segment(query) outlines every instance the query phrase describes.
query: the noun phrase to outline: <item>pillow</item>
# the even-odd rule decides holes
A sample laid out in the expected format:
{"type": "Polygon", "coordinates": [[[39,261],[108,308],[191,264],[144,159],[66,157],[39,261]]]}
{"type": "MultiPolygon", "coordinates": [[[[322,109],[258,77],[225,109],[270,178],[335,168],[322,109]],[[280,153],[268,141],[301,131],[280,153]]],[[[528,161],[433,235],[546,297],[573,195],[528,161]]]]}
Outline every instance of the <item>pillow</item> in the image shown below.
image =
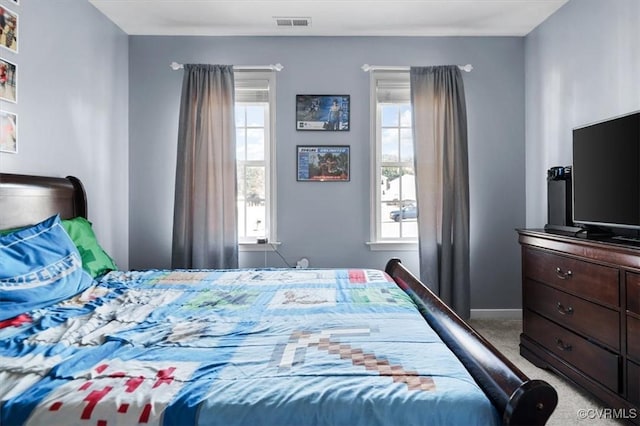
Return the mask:
{"type": "Polygon", "coordinates": [[[83,291],[92,284],[92,278],[82,269],[82,261],[75,245],[62,226],[59,217],[56,215],[38,224],[0,237],[0,309],[0,321],[8,319],[30,310],[47,306],[71,297],[83,291]]]}
{"type": "Polygon", "coordinates": [[[113,260],[104,250],[99,244],[93,231],[91,222],[81,216],[75,218],[62,220],[62,224],[76,246],[81,256],[84,269],[94,278],[112,270],[117,270],[117,266],[113,260]]]}

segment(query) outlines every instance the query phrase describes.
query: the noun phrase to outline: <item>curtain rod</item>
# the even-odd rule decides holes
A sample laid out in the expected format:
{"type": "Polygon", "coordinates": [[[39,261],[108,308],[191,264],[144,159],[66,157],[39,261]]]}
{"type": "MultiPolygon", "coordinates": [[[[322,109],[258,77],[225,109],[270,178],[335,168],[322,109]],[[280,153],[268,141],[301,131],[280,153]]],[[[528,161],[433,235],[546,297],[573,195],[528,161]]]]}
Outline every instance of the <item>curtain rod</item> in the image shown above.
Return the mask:
{"type": "MultiPolygon", "coordinates": [[[[389,71],[409,71],[410,67],[408,66],[381,66],[365,64],[360,68],[365,72],[380,70],[389,71]]],[[[458,65],[458,68],[463,71],[470,72],[473,70],[473,66],[470,63],[465,65],[458,65]]]]}
{"type": "MultiPolygon", "coordinates": [[[[284,67],[279,63],[275,64],[266,65],[244,66],[233,66],[233,70],[270,70],[281,71],[284,67]]],[[[174,71],[180,69],[184,69],[184,64],[181,64],[174,61],[169,65],[174,71]]]]}

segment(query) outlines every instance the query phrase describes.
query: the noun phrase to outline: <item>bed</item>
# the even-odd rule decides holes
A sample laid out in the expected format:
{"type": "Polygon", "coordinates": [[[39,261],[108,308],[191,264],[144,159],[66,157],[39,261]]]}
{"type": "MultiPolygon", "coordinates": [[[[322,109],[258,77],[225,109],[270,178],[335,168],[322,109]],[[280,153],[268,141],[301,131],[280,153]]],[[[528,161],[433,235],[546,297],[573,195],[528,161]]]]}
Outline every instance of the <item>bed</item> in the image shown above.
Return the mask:
{"type": "Polygon", "coordinates": [[[13,230],[0,237],[0,269],[17,269],[19,273],[0,275],[0,425],[26,424],[107,425],[117,424],[214,425],[297,425],[544,424],[557,404],[557,392],[543,380],[531,380],[454,313],[396,259],[390,260],[384,269],[305,269],[171,270],[121,271],[114,267],[96,271],[86,266],[97,257],[65,227],[74,220],[87,224],[87,202],[83,186],[79,179],[0,174],[0,230],[13,230]],[[22,270],[66,247],[52,265],[37,272],[22,270]],[[58,276],[71,281],[51,284],[58,276]],[[46,250],[37,245],[42,237],[46,250]],[[31,246],[20,252],[23,243],[31,246]]]}

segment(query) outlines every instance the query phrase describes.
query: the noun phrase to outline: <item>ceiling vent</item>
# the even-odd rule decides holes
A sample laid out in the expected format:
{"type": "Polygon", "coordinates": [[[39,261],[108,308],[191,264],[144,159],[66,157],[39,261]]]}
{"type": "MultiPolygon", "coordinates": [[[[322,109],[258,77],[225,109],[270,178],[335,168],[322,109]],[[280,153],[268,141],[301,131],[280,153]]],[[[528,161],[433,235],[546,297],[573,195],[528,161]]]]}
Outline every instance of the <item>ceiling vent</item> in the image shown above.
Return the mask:
{"type": "Polygon", "coordinates": [[[297,27],[311,27],[311,17],[274,17],[277,27],[290,27],[288,28],[297,27]]]}

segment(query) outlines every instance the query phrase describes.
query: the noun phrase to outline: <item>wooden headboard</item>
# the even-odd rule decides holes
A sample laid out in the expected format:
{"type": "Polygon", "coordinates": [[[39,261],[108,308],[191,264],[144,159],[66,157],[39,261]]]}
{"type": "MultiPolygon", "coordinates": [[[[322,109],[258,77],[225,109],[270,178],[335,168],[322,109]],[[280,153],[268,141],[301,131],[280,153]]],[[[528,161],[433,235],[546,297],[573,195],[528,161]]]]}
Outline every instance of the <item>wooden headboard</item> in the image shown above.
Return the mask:
{"type": "Polygon", "coordinates": [[[37,223],[57,213],[64,219],[80,216],[87,218],[87,208],[86,193],[80,180],[72,176],[63,178],[0,173],[0,229],[8,229],[37,223]]]}

